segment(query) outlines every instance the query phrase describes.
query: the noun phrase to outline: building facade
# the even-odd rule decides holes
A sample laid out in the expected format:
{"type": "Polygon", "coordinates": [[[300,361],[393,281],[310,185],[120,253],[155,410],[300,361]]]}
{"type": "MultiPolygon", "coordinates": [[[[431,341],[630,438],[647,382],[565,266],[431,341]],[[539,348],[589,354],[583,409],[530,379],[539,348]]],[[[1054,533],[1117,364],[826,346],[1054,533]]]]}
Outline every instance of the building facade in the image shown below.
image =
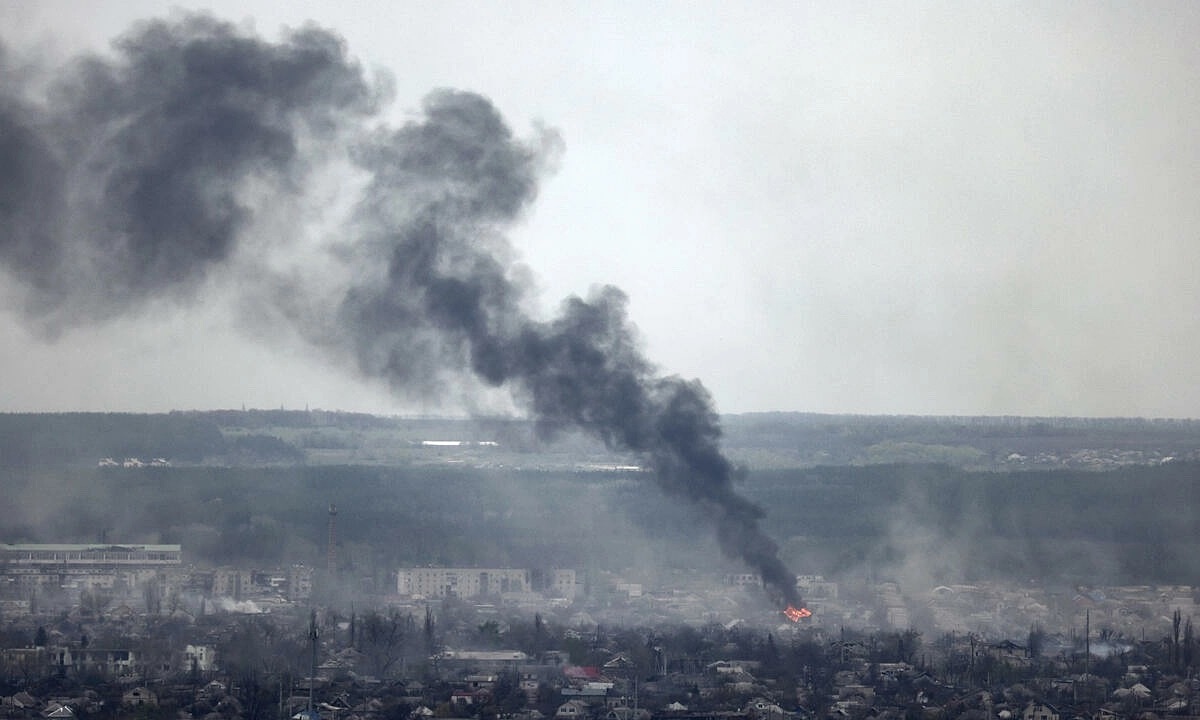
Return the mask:
{"type": "Polygon", "coordinates": [[[574,598],[576,590],[575,570],[566,569],[538,570],[506,568],[470,568],[425,567],[400,569],[397,574],[397,592],[402,595],[421,596],[428,598],[440,597],[473,598],[483,596],[502,596],[506,594],[535,592],[554,597],[574,598]]]}
{"type": "Polygon", "coordinates": [[[107,589],[133,588],[147,581],[179,568],[182,562],[182,550],[180,545],[52,544],[0,544],[0,577],[4,577],[20,588],[35,588],[39,586],[50,586],[72,589],[107,589]]]}

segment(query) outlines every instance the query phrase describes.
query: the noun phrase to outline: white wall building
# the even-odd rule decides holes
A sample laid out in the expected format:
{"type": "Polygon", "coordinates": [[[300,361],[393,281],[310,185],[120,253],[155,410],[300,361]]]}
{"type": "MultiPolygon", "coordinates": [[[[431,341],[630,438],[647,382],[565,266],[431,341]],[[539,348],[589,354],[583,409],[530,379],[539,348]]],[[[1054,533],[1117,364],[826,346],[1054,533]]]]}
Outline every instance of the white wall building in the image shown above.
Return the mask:
{"type": "Polygon", "coordinates": [[[551,597],[574,598],[576,589],[575,571],[570,569],[538,570],[506,568],[470,568],[425,567],[400,569],[397,574],[397,592],[402,595],[421,596],[428,598],[443,597],[471,598],[485,596],[538,592],[551,597]]]}
{"type": "Polygon", "coordinates": [[[178,570],[183,562],[181,545],[111,544],[0,544],[0,576],[22,587],[48,585],[76,589],[96,589],[113,590],[119,587],[132,589],[152,579],[165,577],[167,573],[178,570]]]}
{"type": "Polygon", "coordinates": [[[216,669],[215,657],[216,657],[215,649],[211,647],[203,645],[186,645],[183,656],[184,664],[183,671],[190,671],[194,669],[199,672],[210,672],[216,669]]]}

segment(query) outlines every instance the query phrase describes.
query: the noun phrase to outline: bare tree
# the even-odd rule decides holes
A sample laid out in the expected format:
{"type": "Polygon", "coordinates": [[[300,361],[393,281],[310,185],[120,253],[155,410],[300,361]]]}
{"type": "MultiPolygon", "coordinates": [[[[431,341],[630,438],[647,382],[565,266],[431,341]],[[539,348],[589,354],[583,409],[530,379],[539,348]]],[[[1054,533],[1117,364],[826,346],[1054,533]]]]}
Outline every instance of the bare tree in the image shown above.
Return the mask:
{"type": "Polygon", "coordinates": [[[392,608],[385,614],[374,610],[364,614],[356,623],[359,648],[370,665],[372,673],[380,677],[387,676],[398,664],[403,665],[406,645],[414,634],[415,622],[411,614],[402,614],[399,610],[392,608]]]}
{"type": "Polygon", "coordinates": [[[1184,670],[1190,669],[1193,662],[1193,635],[1191,619],[1189,615],[1185,623],[1182,650],[1182,665],[1184,670]]]}
{"type": "Polygon", "coordinates": [[[1180,642],[1181,613],[1178,608],[1174,612],[1172,618],[1172,635],[1170,655],[1170,661],[1173,668],[1178,669],[1181,661],[1180,642]]]}

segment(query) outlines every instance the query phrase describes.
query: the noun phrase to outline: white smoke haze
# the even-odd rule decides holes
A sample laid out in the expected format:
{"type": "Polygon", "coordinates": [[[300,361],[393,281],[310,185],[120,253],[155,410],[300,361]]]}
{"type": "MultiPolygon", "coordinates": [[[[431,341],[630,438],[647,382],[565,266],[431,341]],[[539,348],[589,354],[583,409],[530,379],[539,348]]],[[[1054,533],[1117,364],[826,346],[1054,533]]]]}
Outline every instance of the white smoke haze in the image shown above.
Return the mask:
{"type": "Polygon", "coordinates": [[[1119,656],[1129,652],[1133,649],[1133,645],[1126,643],[1097,641],[1089,643],[1090,654],[1093,656],[1106,659],[1115,655],[1119,656]]]}
{"type": "Polygon", "coordinates": [[[215,610],[235,614],[262,614],[266,611],[259,604],[251,600],[237,600],[228,597],[219,596],[211,598],[212,608],[215,610]]]}
{"type": "Polygon", "coordinates": [[[914,511],[911,505],[902,502],[897,504],[893,513],[889,515],[883,541],[876,550],[877,556],[868,557],[867,562],[876,577],[890,578],[898,582],[903,590],[920,591],[942,585],[964,582],[976,575],[971,565],[969,549],[978,539],[948,533],[946,528],[940,527],[914,511]]]}

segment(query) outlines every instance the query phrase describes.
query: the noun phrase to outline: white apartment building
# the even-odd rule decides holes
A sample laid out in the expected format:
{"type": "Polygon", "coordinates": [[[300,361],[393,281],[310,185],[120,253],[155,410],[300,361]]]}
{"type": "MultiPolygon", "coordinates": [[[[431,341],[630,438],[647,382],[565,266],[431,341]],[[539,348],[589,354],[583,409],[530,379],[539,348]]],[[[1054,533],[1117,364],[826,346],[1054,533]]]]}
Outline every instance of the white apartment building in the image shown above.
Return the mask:
{"type": "Polygon", "coordinates": [[[402,595],[421,596],[428,598],[443,597],[472,598],[482,596],[537,592],[552,597],[574,598],[576,589],[575,571],[568,569],[539,570],[504,568],[469,568],[424,567],[400,569],[397,574],[397,592],[402,595]]]}
{"type": "Polygon", "coordinates": [[[134,587],[150,579],[180,568],[182,560],[181,545],[111,544],[0,544],[0,575],[9,578],[20,586],[27,587],[49,584],[64,587],[113,589],[118,586],[134,587]]]}

